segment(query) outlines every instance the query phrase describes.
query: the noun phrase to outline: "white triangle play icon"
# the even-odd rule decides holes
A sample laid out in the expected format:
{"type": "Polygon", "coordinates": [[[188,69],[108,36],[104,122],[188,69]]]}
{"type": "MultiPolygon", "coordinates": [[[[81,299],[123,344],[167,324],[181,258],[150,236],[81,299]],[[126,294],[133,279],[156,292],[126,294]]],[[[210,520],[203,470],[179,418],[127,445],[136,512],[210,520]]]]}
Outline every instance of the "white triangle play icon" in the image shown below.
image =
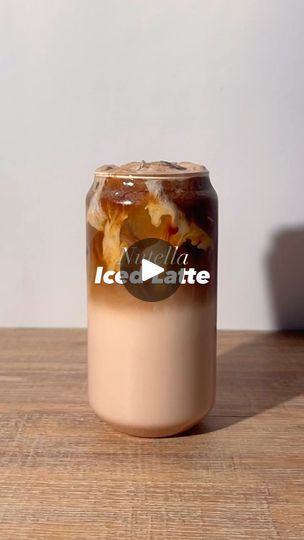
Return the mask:
{"type": "Polygon", "coordinates": [[[142,260],[141,273],[142,281],[144,282],[154,277],[163,272],[164,272],[164,268],[148,260],[143,258],[142,260]]]}

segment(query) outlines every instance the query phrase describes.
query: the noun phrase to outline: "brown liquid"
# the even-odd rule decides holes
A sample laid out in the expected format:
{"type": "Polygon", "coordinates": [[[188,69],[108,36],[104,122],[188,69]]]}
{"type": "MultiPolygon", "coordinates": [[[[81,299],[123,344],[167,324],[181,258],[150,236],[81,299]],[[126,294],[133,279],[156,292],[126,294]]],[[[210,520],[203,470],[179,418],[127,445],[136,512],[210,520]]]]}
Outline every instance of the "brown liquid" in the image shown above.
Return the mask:
{"type": "Polygon", "coordinates": [[[124,167],[98,171],[87,199],[88,277],[88,326],[89,394],[90,402],[96,413],[122,431],[141,436],[160,436],[171,435],[186,429],[204,417],[212,405],[214,397],[215,373],[217,228],[217,198],[205,170],[188,164],[186,169],[163,170],[168,165],[132,164],[132,170],[124,167]],[[95,284],[94,279],[97,265],[118,271],[122,250],[140,239],[149,237],[160,238],[180,247],[188,256],[188,266],[210,271],[211,279],[207,286],[195,285],[182,285],[169,299],[153,303],[141,301],[131,296],[122,285],[95,284]]]}

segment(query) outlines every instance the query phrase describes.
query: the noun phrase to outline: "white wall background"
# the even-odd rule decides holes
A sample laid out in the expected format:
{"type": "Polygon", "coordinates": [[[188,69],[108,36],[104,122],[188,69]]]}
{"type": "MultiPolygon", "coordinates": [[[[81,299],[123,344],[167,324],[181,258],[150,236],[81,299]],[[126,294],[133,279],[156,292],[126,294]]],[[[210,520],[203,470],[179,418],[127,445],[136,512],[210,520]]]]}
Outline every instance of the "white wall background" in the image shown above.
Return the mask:
{"type": "MultiPolygon", "coordinates": [[[[0,326],[84,326],[86,321],[85,279],[84,198],[96,167],[103,163],[145,159],[188,160],[205,163],[210,170],[221,204],[219,323],[220,328],[270,328],[276,325],[267,262],[271,250],[280,250],[280,230],[287,246],[295,234],[304,250],[303,119],[304,106],[303,39],[304,4],[303,0],[26,0],[0,0],[0,67],[1,71],[0,128],[0,255],[0,326]]],[[[275,258],[270,268],[276,268],[275,258]]]]}

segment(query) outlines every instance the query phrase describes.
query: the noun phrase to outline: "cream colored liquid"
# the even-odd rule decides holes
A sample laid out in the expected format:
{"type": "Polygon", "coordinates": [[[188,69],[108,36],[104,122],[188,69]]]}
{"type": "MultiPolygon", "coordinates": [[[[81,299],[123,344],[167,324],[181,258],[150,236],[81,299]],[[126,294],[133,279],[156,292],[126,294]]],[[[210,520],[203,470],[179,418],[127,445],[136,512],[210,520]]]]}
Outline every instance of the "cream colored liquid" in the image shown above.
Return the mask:
{"type": "Polygon", "coordinates": [[[88,316],[89,400],[91,405],[97,414],[120,430],[136,435],[147,436],[166,436],[182,431],[195,424],[206,415],[213,403],[214,398],[215,374],[215,306],[208,302],[203,304],[182,303],[176,301],[176,294],[163,302],[150,303],[142,309],[143,303],[139,301],[128,307],[113,305],[89,299],[88,316]]]}

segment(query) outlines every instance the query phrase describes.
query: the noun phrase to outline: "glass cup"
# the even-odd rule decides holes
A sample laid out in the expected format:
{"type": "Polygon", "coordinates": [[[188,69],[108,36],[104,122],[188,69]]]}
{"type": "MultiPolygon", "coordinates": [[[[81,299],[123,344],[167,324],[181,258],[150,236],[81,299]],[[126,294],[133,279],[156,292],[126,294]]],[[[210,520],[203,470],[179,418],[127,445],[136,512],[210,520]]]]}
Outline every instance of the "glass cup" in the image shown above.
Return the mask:
{"type": "MultiPolygon", "coordinates": [[[[212,406],[215,394],[217,275],[217,195],[211,184],[208,171],[202,166],[186,162],[175,163],[161,162],[134,162],[123,166],[103,166],[96,170],[94,181],[86,200],[87,236],[89,400],[92,407],[98,415],[118,430],[134,435],[152,437],[170,436],[188,429],[205,417],[212,406]],[[132,294],[121,278],[121,262],[124,254],[139,242],[148,239],[165,242],[179,254],[182,267],[178,285],[173,291],[165,284],[159,286],[165,294],[163,299],[150,298],[146,301],[132,294]]],[[[148,286],[149,279],[140,288],[148,286]]]]}

